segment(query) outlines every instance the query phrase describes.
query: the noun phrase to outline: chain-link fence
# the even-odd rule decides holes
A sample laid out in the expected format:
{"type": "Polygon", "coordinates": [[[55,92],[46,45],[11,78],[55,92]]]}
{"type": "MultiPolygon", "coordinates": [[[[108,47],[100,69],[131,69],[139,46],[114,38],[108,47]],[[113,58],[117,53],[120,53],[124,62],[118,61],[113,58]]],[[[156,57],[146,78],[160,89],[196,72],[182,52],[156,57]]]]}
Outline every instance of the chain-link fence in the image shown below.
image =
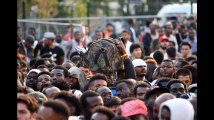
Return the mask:
{"type": "MultiPolygon", "coordinates": [[[[44,21],[36,20],[38,21],[32,20],[28,20],[18,19],[18,26],[20,26],[22,28],[24,37],[26,37],[28,34],[28,30],[30,27],[34,27],[36,31],[36,35],[38,39],[42,39],[44,33],[48,31],[53,32],[56,34],[62,34],[63,36],[69,32],[69,25],[70,27],[71,23],[54,22],[44,21]]],[[[71,24],[74,26],[74,30],[76,31],[79,30],[77,31],[82,31],[82,26],[84,25],[80,24],[71,24]]]]}
{"type": "MultiPolygon", "coordinates": [[[[157,18],[161,18],[154,15],[146,15],[142,16],[123,16],[103,17],[99,17],[79,18],[58,18],[38,19],[28,19],[22,20],[24,19],[18,19],[18,25],[22,27],[25,36],[27,35],[28,27],[32,27],[36,28],[37,36],[37,38],[42,38],[43,33],[47,31],[50,31],[56,33],[54,34],[59,34],[59,33],[63,35],[67,34],[69,31],[69,25],[71,24],[76,27],[74,27],[74,32],[78,30],[84,33],[83,26],[88,24],[89,28],[89,35],[93,38],[94,35],[96,31],[99,31],[105,29],[105,24],[110,23],[114,25],[114,31],[115,35],[119,36],[122,31],[123,30],[128,28],[132,25],[135,30],[137,35],[139,35],[143,27],[152,22],[158,24],[161,26],[165,25],[166,21],[162,23],[161,22],[159,23],[157,18]]],[[[177,16],[172,15],[164,16],[170,21],[177,21],[181,23],[186,23],[186,18],[189,16],[182,14],[181,14],[177,16]]],[[[197,18],[197,15],[193,17],[197,18]]]]}

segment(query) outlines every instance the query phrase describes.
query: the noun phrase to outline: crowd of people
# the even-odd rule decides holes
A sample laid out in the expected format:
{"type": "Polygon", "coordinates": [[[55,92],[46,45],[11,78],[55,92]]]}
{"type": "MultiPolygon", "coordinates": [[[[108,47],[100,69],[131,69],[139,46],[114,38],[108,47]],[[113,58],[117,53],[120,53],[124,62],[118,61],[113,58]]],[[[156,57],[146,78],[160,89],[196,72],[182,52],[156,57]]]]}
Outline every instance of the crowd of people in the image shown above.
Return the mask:
{"type": "Polygon", "coordinates": [[[73,31],[73,25],[70,26],[71,32],[68,40],[64,40],[63,34],[56,34],[50,31],[43,33],[43,39],[39,41],[36,37],[36,31],[34,27],[29,27],[27,37],[23,38],[21,27],[17,26],[17,120],[197,120],[197,20],[193,17],[189,17],[186,23],[180,23],[176,21],[168,21],[163,27],[155,23],[151,23],[143,28],[139,37],[133,37],[135,33],[133,28],[121,30],[120,36],[116,36],[112,32],[115,26],[110,23],[106,24],[106,29],[96,32],[94,39],[89,39],[90,35],[83,37],[81,31],[73,31]],[[107,74],[99,71],[92,71],[91,67],[82,63],[82,57],[81,53],[86,53],[95,41],[103,40],[103,38],[107,39],[112,38],[121,40],[120,44],[115,44],[119,51],[123,62],[123,67],[117,71],[117,78],[113,79],[112,75],[107,74]]]}

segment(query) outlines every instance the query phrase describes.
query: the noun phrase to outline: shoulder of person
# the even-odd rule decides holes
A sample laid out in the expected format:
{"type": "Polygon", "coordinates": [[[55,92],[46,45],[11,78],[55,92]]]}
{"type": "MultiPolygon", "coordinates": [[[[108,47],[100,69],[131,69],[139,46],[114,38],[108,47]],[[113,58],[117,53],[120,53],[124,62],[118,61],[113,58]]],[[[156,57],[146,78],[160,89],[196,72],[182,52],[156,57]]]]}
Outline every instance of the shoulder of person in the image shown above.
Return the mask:
{"type": "Polygon", "coordinates": [[[64,45],[68,43],[68,41],[64,41],[64,39],[61,43],[63,44],[61,45],[64,45]]]}
{"type": "Polygon", "coordinates": [[[129,41],[128,40],[127,45],[129,45],[129,46],[133,44],[133,43],[129,41]]]}
{"type": "Polygon", "coordinates": [[[57,49],[63,50],[60,46],[55,46],[56,50],[57,49]]]}
{"type": "Polygon", "coordinates": [[[150,57],[154,58],[153,57],[153,55],[154,53],[153,51],[150,55],[150,57]]]}
{"type": "Polygon", "coordinates": [[[154,86],[158,79],[156,79],[152,81],[151,84],[153,86],[154,86]]]}

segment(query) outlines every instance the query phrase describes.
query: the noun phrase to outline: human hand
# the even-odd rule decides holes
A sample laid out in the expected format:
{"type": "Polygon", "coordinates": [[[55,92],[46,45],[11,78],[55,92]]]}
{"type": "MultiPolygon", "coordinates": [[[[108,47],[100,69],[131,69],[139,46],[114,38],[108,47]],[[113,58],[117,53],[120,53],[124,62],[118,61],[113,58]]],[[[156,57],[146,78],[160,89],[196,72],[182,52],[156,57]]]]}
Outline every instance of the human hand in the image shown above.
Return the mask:
{"type": "Polygon", "coordinates": [[[121,39],[120,39],[116,41],[116,45],[119,50],[121,54],[122,55],[126,54],[126,50],[124,45],[121,39]]]}

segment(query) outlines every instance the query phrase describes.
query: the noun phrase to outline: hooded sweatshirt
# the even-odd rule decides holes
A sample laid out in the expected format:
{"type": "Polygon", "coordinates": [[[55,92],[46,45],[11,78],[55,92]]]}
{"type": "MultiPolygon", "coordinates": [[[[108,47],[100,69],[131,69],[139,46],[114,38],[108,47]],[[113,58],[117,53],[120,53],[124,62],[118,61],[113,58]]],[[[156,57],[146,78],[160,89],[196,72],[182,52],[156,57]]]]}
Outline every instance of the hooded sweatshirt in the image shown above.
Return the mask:
{"type": "Polygon", "coordinates": [[[84,90],[84,86],[87,84],[86,77],[81,69],[75,66],[71,67],[68,71],[70,75],[74,75],[77,76],[78,81],[80,88],[81,92],[82,91],[84,90]]]}
{"type": "MultiPolygon", "coordinates": [[[[33,72],[37,73],[37,76],[41,71],[38,69],[31,69],[27,74],[27,76],[31,73],[33,72]]],[[[24,82],[24,86],[26,86],[26,79],[24,82]]],[[[26,77],[26,78],[27,78],[28,77],[26,77]]]]}
{"type": "Polygon", "coordinates": [[[169,108],[170,112],[170,120],[193,120],[194,118],[194,109],[192,105],[188,100],[180,98],[175,98],[177,99],[172,99],[162,103],[159,110],[160,111],[159,114],[159,120],[163,120],[161,118],[161,114],[164,106],[167,106],[169,108]]]}

